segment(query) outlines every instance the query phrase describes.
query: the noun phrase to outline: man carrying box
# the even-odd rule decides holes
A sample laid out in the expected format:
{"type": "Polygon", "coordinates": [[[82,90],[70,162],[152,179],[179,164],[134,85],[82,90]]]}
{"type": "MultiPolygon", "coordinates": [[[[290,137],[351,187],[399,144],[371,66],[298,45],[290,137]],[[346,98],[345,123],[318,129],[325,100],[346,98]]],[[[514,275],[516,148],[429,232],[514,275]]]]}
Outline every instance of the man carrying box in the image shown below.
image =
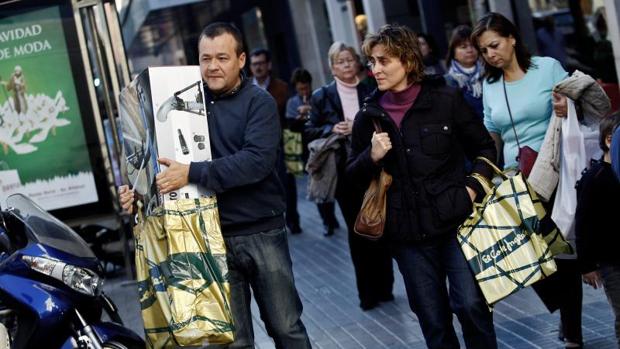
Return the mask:
{"type": "MultiPolygon", "coordinates": [[[[276,174],[276,160],[280,139],[280,133],[277,108],[274,99],[244,76],[241,70],[246,61],[241,34],[233,24],[217,22],[205,27],[199,38],[199,62],[204,85],[211,148],[213,160],[206,162],[193,162],[188,165],[164,158],[157,160],[168,168],[158,174],[156,180],[160,193],[164,194],[192,183],[200,185],[217,194],[222,231],[226,243],[232,310],[235,327],[235,341],[228,348],[254,348],[254,343],[250,305],[250,286],[254,294],[268,333],[274,340],[277,348],[310,348],[310,342],[301,319],[302,307],[294,282],[291,259],[288,248],[284,216],[285,204],[283,188],[276,174]]],[[[120,188],[122,207],[130,213],[135,211],[133,191],[124,186],[120,188]]]]}

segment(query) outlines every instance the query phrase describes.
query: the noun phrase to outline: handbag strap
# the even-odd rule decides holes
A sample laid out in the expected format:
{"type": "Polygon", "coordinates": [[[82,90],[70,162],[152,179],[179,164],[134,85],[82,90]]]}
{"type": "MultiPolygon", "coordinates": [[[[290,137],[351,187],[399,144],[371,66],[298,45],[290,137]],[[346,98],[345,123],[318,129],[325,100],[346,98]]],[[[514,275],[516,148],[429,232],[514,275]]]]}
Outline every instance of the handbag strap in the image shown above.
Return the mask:
{"type": "MultiPolygon", "coordinates": [[[[382,131],[382,129],[380,123],[378,119],[373,117],[372,120],[374,128],[376,133],[381,133],[382,131]]],[[[380,175],[380,176],[386,174],[384,167],[382,165],[382,169],[380,175]]]]}
{"type": "Polygon", "coordinates": [[[482,161],[492,168],[495,173],[504,179],[507,179],[508,177],[505,173],[498,168],[493,162],[486,158],[481,156],[479,156],[474,160],[479,161],[477,160],[482,161]]]}
{"type": "Polygon", "coordinates": [[[379,122],[376,118],[372,118],[373,123],[374,127],[376,133],[381,133],[382,131],[382,130],[381,126],[379,122]]]}
{"type": "MultiPolygon", "coordinates": [[[[515,135],[515,139],[517,143],[518,149],[520,149],[521,148],[519,140],[514,123],[513,117],[511,111],[507,95],[507,93],[505,81],[505,77],[502,77],[503,90],[508,111],[511,123],[512,128],[515,135]]],[[[518,161],[518,157],[517,155],[517,159],[518,161]]]]}

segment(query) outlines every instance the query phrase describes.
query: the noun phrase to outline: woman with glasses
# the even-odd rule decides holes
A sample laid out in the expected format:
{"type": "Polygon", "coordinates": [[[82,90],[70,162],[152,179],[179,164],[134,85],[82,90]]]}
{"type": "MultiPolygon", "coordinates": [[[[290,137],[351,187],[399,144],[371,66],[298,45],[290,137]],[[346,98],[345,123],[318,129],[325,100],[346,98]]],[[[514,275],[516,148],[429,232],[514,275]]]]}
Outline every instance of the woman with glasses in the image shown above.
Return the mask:
{"type": "Polygon", "coordinates": [[[460,321],[466,348],[497,348],[492,315],[457,240],[457,228],[472,211],[474,199],[482,199],[484,192],[480,185],[465,169],[465,158],[470,159],[475,174],[490,178],[492,171],[487,164],[475,159],[482,157],[494,162],[496,153],[493,141],[479,118],[465,102],[459,90],[446,86],[442,76],[425,77],[423,59],[416,35],[404,26],[387,25],[365,39],[362,48],[370,63],[379,89],[366,100],[355,120],[352,135],[352,149],[347,168],[350,178],[361,186],[366,186],[383,169],[394,177],[387,194],[387,213],[384,233],[404,280],[410,307],[416,314],[428,348],[434,349],[461,348],[453,324],[453,313],[460,321]],[[381,132],[374,131],[376,121],[381,125],[381,132]]]}
{"type": "MultiPolygon", "coordinates": [[[[334,79],[332,82],[316,90],[311,97],[310,119],[305,130],[309,140],[328,137],[335,134],[340,136],[340,146],[338,152],[336,198],[343,214],[347,228],[351,255],[355,270],[360,306],[364,310],[369,310],[377,306],[380,302],[393,300],[392,290],[393,280],[392,261],[383,241],[369,241],[357,235],[353,229],[356,217],[360,209],[364,191],[352,186],[345,173],[346,161],[349,150],[353,122],[363,100],[370,92],[366,84],[361,84],[357,76],[358,68],[355,49],[341,42],[334,42],[328,52],[328,59],[334,79]]],[[[333,230],[328,228],[326,235],[333,235],[333,230]]]]}

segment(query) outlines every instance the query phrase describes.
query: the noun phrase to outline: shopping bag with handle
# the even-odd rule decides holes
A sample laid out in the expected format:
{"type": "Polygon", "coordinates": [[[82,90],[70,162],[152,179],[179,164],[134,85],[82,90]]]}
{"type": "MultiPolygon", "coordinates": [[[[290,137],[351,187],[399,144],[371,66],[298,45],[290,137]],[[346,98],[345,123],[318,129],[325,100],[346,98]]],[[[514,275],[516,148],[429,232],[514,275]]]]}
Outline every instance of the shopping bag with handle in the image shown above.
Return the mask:
{"type": "Polygon", "coordinates": [[[487,193],[481,204],[475,203],[473,212],[458,229],[458,240],[462,250],[488,304],[492,305],[511,294],[555,272],[557,268],[552,256],[561,253],[571,253],[570,247],[556,229],[547,233],[541,232],[540,223],[546,213],[539,198],[527,182],[523,174],[519,172],[512,176],[506,175],[487,159],[480,157],[476,161],[483,161],[492,167],[501,180],[498,185],[494,185],[485,178],[476,174],[473,175],[482,185],[487,193]]]}
{"type": "Polygon", "coordinates": [[[147,344],[149,348],[176,348],[182,346],[200,346],[231,343],[234,339],[234,329],[230,304],[230,289],[226,259],[226,250],[220,227],[216,198],[212,196],[198,199],[185,199],[166,202],[163,207],[156,208],[152,215],[143,218],[142,210],[138,210],[138,224],[134,227],[136,272],[137,276],[139,297],[147,344]]]}

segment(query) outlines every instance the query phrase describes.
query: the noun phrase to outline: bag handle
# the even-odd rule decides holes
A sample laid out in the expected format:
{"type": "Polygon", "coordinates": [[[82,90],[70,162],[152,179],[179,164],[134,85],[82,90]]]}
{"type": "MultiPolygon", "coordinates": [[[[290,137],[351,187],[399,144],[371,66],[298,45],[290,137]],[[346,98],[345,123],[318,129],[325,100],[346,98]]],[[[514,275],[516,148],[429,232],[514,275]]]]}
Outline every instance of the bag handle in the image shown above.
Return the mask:
{"type": "Polygon", "coordinates": [[[481,185],[484,192],[488,194],[488,193],[492,191],[493,184],[485,177],[477,173],[473,173],[469,176],[475,179],[481,185]]]}
{"type": "MultiPolygon", "coordinates": [[[[378,119],[373,117],[372,120],[374,128],[376,133],[380,133],[383,132],[379,121],[378,119]]],[[[385,170],[382,165],[382,172],[386,171],[385,170]]]]}
{"type": "Polygon", "coordinates": [[[141,200],[136,200],[135,205],[136,208],[137,206],[137,212],[133,216],[135,225],[142,224],[146,221],[144,219],[143,208],[143,204],[141,200]]]}
{"type": "Polygon", "coordinates": [[[477,157],[476,157],[475,161],[477,161],[479,160],[484,162],[493,169],[494,172],[498,175],[504,179],[508,179],[508,176],[502,171],[492,162],[488,159],[484,157],[480,156],[479,156],[477,157]]]}
{"type": "Polygon", "coordinates": [[[377,119],[373,117],[372,119],[374,127],[376,133],[381,133],[382,131],[381,125],[377,119]]]}

